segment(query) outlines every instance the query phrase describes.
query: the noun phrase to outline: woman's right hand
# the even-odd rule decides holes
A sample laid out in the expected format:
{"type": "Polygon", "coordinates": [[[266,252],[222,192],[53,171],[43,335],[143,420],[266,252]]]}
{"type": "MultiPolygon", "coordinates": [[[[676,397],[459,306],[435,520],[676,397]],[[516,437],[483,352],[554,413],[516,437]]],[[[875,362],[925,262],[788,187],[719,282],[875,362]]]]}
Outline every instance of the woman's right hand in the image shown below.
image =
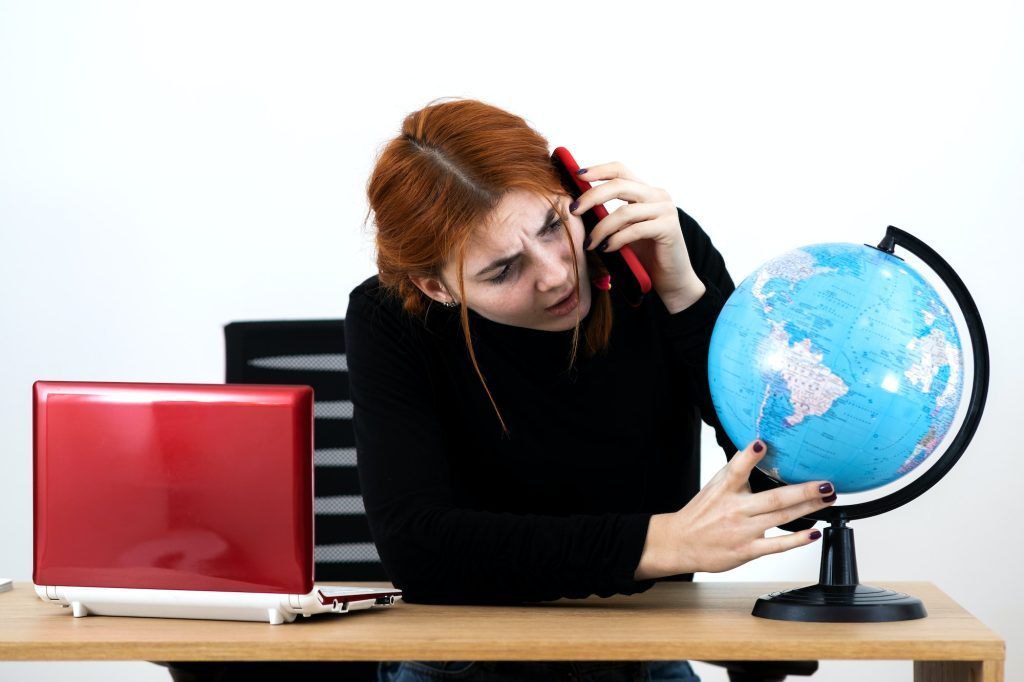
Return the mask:
{"type": "Polygon", "coordinates": [[[767,538],[764,533],[769,529],[787,523],[834,504],[836,499],[832,484],[824,480],[785,486],[753,494],[748,482],[751,472],[767,451],[764,441],[756,440],[740,451],[677,513],[653,515],[649,526],[647,540],[634,577],[639,580],[683,573],[727,571],[758,557],[806,545],[820,538],[820,532],[813,529],[767,538]]]}

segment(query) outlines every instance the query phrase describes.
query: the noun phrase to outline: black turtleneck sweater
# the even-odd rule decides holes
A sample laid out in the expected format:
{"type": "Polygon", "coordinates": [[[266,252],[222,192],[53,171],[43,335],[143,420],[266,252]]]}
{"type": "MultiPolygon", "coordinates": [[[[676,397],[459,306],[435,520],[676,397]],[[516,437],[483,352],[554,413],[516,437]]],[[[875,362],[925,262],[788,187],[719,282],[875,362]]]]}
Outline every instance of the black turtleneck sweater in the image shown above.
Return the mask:
{"type": "MultiPolygon", "coordinates": [[[[457,311],[432,305],[425,319],[411,317],[373,276],[352,291],[346,319],[346,341],[361,488],[373,537],[387,573],[409,601],[445,603],[502,603],[639,592],[650,587],[654,581],[634,581],[651,514],[680,510],[699,489],[700,418],[717,429],[718,441],[729,457],[735,452],[711,407],[706,366],[709,340],[716,316],[734,287],[720,254],[692,217],[678,213],[692,263],[708,292],[688,309],[670,315],[654,291],[635,309],[612,292],[614,318],[608,353],[587,359],[580,351],[574,369],[568,370],[572,332],[547,332],[503,325],[469,312],[477,360],[510,432],[505,435],[469,358],[457,311]]],[[[751,483],[756,490],[771,485],[760,473],[751,483]]]]}

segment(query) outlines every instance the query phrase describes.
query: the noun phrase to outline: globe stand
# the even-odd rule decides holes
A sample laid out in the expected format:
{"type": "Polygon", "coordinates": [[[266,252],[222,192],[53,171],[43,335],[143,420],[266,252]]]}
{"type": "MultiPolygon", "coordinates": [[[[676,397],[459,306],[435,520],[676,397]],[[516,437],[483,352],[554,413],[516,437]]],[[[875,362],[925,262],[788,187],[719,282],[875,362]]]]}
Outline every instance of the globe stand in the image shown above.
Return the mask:
{"type": "Polygon", "coordinates": [[[906,594],[859,583],[853,534],[853,529],[847,526],[844,518],[832,520],[832,525],[824,529],[819,584],[763,595],[758,599],[752,612],[754,616],[778,620],[814,622],[885,622],[924,618],[927,614],[923,604],[919,599],[906,594]]]}

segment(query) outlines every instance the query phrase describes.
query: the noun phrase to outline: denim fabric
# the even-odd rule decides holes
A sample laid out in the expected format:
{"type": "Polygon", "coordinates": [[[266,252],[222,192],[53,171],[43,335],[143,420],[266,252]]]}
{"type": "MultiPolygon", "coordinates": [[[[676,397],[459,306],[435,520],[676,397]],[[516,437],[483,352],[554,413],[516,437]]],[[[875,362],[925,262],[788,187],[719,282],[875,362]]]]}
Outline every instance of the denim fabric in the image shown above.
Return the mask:
{"type": "Polygon", "coordinates": [[[402,661],[381,663],[378,675],[379,682],[440,682],[447,680],[467,682],[700,682],[687,661],[623,662],[468,662],[402,661]]]}

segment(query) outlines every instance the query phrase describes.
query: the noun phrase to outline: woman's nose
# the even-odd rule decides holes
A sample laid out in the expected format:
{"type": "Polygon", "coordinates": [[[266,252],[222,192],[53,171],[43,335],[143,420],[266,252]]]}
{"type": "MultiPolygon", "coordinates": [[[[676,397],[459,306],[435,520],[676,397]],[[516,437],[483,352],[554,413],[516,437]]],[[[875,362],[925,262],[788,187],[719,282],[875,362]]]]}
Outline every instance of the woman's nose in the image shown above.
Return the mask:
{"type": "Polygon", "coordinates": [[[566,245],[559,245],[560,248],[545,249],[541,258],[540,267],[540,273],[538,277],[538,290],[547,291],[562,288],[571,277],[572,273],[571,253],[566,245]]]}

